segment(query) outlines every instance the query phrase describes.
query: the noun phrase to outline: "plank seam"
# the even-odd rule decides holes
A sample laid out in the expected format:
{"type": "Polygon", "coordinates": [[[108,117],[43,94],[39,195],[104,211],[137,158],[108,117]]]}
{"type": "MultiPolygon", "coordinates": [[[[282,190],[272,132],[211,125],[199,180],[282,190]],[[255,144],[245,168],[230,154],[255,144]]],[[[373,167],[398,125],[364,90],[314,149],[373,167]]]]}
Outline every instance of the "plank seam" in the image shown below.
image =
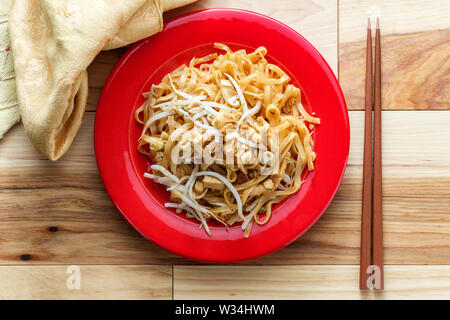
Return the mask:
{"type": "Polygon", "coordinates": [[[172,283],[171,292],[172,300],[174,300],[174,266],[173,264],[171,265],[172,269],[171,267],[172,271],[172,283]]]}

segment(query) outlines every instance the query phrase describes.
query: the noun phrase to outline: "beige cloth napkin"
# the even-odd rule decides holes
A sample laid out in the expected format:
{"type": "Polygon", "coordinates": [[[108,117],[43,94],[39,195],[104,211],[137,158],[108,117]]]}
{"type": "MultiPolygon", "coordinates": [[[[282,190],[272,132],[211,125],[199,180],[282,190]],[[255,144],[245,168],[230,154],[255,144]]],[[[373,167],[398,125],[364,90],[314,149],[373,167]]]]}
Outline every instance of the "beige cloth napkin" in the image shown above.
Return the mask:
{"type": "Polygon", "coordinates": [[[160,31],[162,27],[162,12],[196,0],[135,0],[131,1],[117,0],[13,0],[9,17],[11,42],[14,59],[18,100],[23,123],[28,137],[36,149],[51,160],[57,160],[68,150],[80,127],[85,112],[88,90],[86,69],[100,50],[120,47],[136,41],[160,31]]]}
{"type": "Polygon", "coordinates": [[[0,140],[10,128],[19,121],[20,117],[16,94],[15,74],[14,73],[12,53],[10,46],[8,24],[8,15],[12,0],[1,0],[0,3],[0,140]]]}

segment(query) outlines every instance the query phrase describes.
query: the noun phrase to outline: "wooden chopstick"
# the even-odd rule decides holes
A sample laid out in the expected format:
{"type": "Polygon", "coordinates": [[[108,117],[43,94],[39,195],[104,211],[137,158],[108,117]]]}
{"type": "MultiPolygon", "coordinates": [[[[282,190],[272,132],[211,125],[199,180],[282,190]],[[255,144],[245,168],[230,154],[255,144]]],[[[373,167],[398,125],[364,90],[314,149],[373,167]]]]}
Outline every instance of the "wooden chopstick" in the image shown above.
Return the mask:
{"type": "Polygon", "coordinates": [[[372,207],[371,203],[372,197],[372,79],[372,40],[370,19],[369,17],[367,29],[367,35],[366,70],[365,103],[365,116],[364,139],[363,177],[362,211],[361,220],[361,233],[360,256],[360,289],[364,290],[369,289],[367,285],[368,275],[367,270],[371,263],[371,225],[372,207]]]}
{"type": "Polygon", "coordinates": [[[367,37],[366,68],[365,111],[364,150],[363,179],[362,212],[361,227],[360,268],[360,289],[364,290],[371,289],[381,290],[384,289],[383,244],[382,205],[382,165],[381,161],[382,157],[381,148],[381,52],[379,19],[377,19],[375,42],[375,72],[373,80],[372,60],[372,43],[370,17],[368,22],[367,37]],[[373,100],[374,119],[373,150],[372,147],[372,105],[373,100]],[[372,161],[372,152],[373,154],[373,164],[372,161]],[[373,180],[372,177],[372,168],[373,170],[373,180]],[[375,83],[372,87],[372,81],[375,83]]]}
{"type": "Polygon", "coordinates": [[[374,92],[374,149],[373,164],[374,168],[373,175],[373,220],[372,241],[373,253],[372,264],[378,267],[380,277],[378,285],[375,289],[384,289],[384,278],[383,255],[383,228],[382,205],[382,144],[381,101],[381,50],[379,17],[377,20],[375,42],[375,69],[374,92]]]}

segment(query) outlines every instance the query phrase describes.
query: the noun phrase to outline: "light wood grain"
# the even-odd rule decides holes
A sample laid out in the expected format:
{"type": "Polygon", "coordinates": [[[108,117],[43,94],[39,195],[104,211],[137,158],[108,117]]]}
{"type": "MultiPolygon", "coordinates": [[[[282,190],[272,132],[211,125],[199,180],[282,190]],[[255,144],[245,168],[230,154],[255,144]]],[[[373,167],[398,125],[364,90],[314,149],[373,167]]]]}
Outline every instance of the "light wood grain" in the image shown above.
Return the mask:
{"type": "Polygon", "coordinates": [[[339,12],[340,16],[339,25],[339,40],[344,43],[365,40],[367,20],[369,17],[373,19],[380,17],[382,29],[385,34],[406,34],[446,29],[450,27],[450,22],[448,18],[450,10],[450,3],[446,0],[410,0],[406,1],[388,0],[339,0],[339,12]]]}
{"type": "MultiPolygon", "coordinates": [[[[3,139],[0,153],[0,263],[8,264],[97,263],[131,264],[151,263],[193,263],[169,253],[144,239],[126,222],[115,208],[104,190],[96,168],[92,134],[95,113],[87,113],[82,129],[72,148],[60,162],[49,162],[38,155],[29,144],[20,125],[3,139]],[[31,259],[22,261],[23,254],[31,254],[31,259]],[[58,232],[50,232],[49,227],[58,227],[58,232]]],[[[450,264],[450,148],[442,148],[443,141],[450,141],[450,113],[445,111],[386,111],[383,116],[383,129],[385,240],[385,259],[387,264],[420,264],[425,263],[450,264]]],[[[352,139],[347,171],[336,197],[325,214],[313,228],[298,240],[283,250],[248,263],[254,264],[358,264],[361,193],[362,140],[363,136],[363,112],[351,111],[350,118],[352,139]]]]}
{"type": "Polygon", "coordinates": [[[103,89],[103,87],[111,72],[121,57],[131,45],[126,47],[113,50],[105,51],[100,52],[94,60],[89,66],[87,70],[88,74],[88,84],[89,88],[87,106],[87,111],[95,111],[103,89]]]}
{"type": "Polygon", "coordinates": [[[450,299],[450,266],[386,266],[385,271],[385,290],[381,292],[365,292],[358,289],[359,266],[340,265],[318,266],[313,265],[304,266],[174,266],[174,299],[450,299]]]}
{"type": "Polygon", "coordinates": [[[381,20],[382,38],[382,101],[384,109],[450,109],[450,22],[448,18],[450,14],[450,1],[371,1],[341,0],[339,10],[339,77],[349,108],[354,110],[363,109],[364,101],[365,38],[367,18],[379,16],[381,20]]]}
{"type": "Polygon", "coordinates": [[[196,10],[210,8],[238,8],[252,11],[267,15],[286,24],[301,34],[317,48],[325,58],[337,75],[337,0],[279,0],[275,1],[271,0],[260,0],[256,1],[250,0],[200,0],[193,4],[164,13],[165,18],[169,19],[178,15],[196,10]]]}
{"type": "Polygon", "coordinates": [[[104,266],[79,265],[80,289],[75,288],[66,284],[69,277],[74,274],[74,270],[68,270],[68,266],[0,266],[0,300],[13,299],[109,299],[172,299],[172,268],[168,266],[135,266],[131,265],[119,266],[104,266]]]}

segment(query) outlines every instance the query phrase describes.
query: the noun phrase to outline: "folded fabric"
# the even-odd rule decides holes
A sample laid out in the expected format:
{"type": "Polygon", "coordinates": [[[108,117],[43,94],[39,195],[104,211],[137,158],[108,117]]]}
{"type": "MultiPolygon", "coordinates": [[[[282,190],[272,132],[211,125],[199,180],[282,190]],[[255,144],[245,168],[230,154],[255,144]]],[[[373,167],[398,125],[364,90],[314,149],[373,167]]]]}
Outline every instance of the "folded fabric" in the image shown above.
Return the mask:
{"type": "Polygon", "coordinates": [[[162,13],[164,9],[169,9],[192,2],[194,0],[135,0],[131,1],[109,0],[13,0],[9,18],[11,43],[14,59],[18,100],[23,123],[29,139],[36,149],[51,160],[57,160],[68,150],[80,127],[85,112],[88,90],[86,69],[101,49],[115,48],[126,45],[158,32],[162,29],[162,13]]]}
{"type": "Polygon", "coordinates": [[[20,114],[17,102],[16,91],[15,77],[13,65],[12,53],[9,41],[8,20],[8,15],[11,4],[11,0],[2,0],[0,3],[0,140],[10,128],[20,120],[20,114]]]}

